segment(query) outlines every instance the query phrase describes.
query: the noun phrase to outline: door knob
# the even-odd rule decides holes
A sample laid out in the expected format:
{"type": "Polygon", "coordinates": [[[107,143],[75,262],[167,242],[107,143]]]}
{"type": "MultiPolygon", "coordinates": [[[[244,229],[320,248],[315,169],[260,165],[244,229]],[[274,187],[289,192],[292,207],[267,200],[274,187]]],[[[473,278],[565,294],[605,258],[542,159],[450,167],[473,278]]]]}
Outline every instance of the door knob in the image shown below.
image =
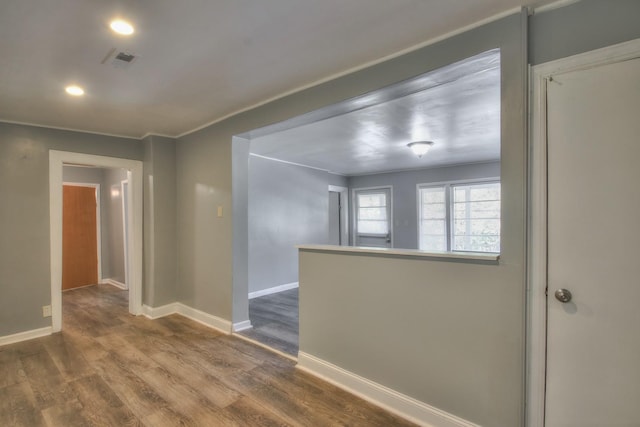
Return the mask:
{"type": "Polygon", "coordinates": [[[571,301],[572,297],[572,295],[570,291],[566,289],[559,289],[555,291],[555,298],[559,301],[563,303],[567,303],[571,301]]]}

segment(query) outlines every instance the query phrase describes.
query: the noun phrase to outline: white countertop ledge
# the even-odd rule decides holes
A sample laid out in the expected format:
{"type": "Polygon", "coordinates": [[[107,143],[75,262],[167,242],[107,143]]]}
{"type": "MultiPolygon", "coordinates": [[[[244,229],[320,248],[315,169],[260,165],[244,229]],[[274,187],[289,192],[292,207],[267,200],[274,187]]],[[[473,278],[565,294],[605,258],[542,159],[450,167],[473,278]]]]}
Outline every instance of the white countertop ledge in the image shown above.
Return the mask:
{"type": "Polygon", "coordinates": [[[468,260],[491,262],[496,262],[500,259],[500,254],[490,253],[462,252],[433,252],[411,249],[381,248],[329,245],[305,244],[295,246],[301,250],[305,250],[331,252],[342,252],[383,255],[434,258],[445,259],[468,260]]]}

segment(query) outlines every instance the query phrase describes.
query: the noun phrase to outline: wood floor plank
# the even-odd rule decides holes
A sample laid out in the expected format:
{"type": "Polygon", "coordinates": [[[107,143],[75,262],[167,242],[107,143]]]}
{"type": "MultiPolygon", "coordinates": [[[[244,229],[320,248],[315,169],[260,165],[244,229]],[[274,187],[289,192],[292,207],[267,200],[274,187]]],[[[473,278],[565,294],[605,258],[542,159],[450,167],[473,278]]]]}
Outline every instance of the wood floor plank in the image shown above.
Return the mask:
{"type": "Polygon", "coordinates": [[[325,419],[309,410],[305,403],[296,399],[291,399],[289,395],[279,390],[269,386],[263,386],[249,393],[249,397],[260,405],[266,407],[289,424],[295,426],[331,426],[332,424],[329,420],[325,419]]]}
{"type": "Polygon", "coordinates": [[[149,415],[141,420],[145,426],[150,427],[198,427],[195,421],[190,418],[179,413],[170,408],[165,407],[149,415]]]}
{"type": "Polygon", "coordinates": [[[49,355],[43,347],[43,351],[38,353],[27,355],[20,358],[29,383],[34,393],[37,405],[41,409],[60,403],[74,399],[75,395],[69,390],[68,385],[63,379],[60,372],[49,355]]]}
{"type": "Polygon", "coordinates": [[[132,339],[135,343],[136,338],[129,339],[129,336],[121,336],[110,333],[96,338],[96,341],[100,343],[107,350],[107,354],[102,357],[114,357],[109,353],[117,353],[120,358],[124,359],[131,369],[136,371],[158,366],[150,356],[150,351],[145,351],[145,347],[139,347],[132,344],[132,339]]]}
{"type": "MultiPolygon", "coordinates": [[[[138,372],[139,376],[167,401],[171,403],[171,410],[174,415],[181,414],[180,420],[188,425],[191,421],[197,425],[232,425],[230,419],[222,414],[219,410],[219,406],[209,400],[209,398],[197,387],[185,381],[180,377],[170,373],[167,369],[160,367],[138,372]]],[[[165,413],[159,412],[145,418],[145,422],[168,415],[165,413]]]]}
{"type": "Polygon", "coordinates": [[[65,327],[63,334],[66,341],[70,342],[82,355],[89,364],[93,361],[104,357],[108,352],[108,350],[92,337],[88,335],[84,334],[80,331],[71,327],[65,327]]]}
{"type": "Polygon", "coordinates": [[[16,351],[6,348],[4,350],[0,347],[0,388],[1,388],[27,381],[26,377],[19,355],[16,351]]]}
{"type": "Polygon", "coordinates": [[[219,344],[219,340],[208,337],[178,335],[167,338],[172,343],[178,348],[183,349],[182,354],[186,351],[194,359],[199,359],[207,361],[206,367],[212,375],[221,376],[232,375],[240,371],[247,371],[252,369],[259,365],[242,356],[242,354],[236,350],[227,346],[219,344]]]}
{"type": "Polygon", "coordinates": [[[58,369],[62,376],[63,380],[68,381],[77,379],[90,373],[91,369],[79,348],[76,348],[71,341],[61,334],[54,334],[44,343],[45,349],[58,369]]]}
{"type": "Polygon", "coordinates": [[[158,367],[136,372],[140,377],[161,396],[167,401],[171,403],[171,407],[181,413],[186,414],[194,405],[215,406],[210,402],[195,388],[181,378],[175,375],[168,370],[162,367],[158,367]]]}
{"type": "Polygon", "coordinates": [[[205,365],[199,366],[188,359],[181,356],[175,353],[163,352],[158,352],[151,357],[166,369],[170,369],[174,373],[183,380],[194,387],[211,402],[218,407],[222,408],[234,402],[240,395],[237,391],[229,387],[217,378],[201,368],[205,365]]]}
{"type": "Polygon", "coordinates": [[[412,425],[344,391],[296,369],[294,361],[234,336],[229,336],[175,314],[159,321],[128,315],[127,293],[108,285],[97,285],[63,293],[63,333],[0,347],[0,427],[17,425],[61,427],[92,426],[195,426],[407,426],[412,425]]]}
{"type": "Polygon", "coordinates": [[[109,355],[94,362],[94,367],[101,377],[133,413],[137,417],[141,419],[159,411],[163,408],[169,406],[169,403],[158,394],[151,386],[129,369],[128,363],[117,354],[112,351],[109,355]]]}
{"type": "Polygon", "coordinates": [[[82,406],[82,416],[92,424],[98,426],[141,426],[142,424],[103,379],[98,374],[85,377],[70,383],[75,391],[82,406]]]}
{"type": "Polygon", "coordinates": [[[77,400],[66,402],[47,408],[41,412],[47,426],[52,427],[64,426],[83,427],[92,427],[94,424],[83,415],[83,405],[77,400]]]}
{"type": "Polygon", "coordinates": [[[306,402],[313,412],[323,413],[337,425],[344,423],[351,426],[409,426],[414,425],[394,415],[383,411],[376,411],[374,406],[368,402],[332,385],[326,383],[306,373],[296,369],[284,370],[266,364],[252,371],[255,376],[271,386],[280,390],[297,399],[306,402]],[[340,414],[339,418],[334,416],[340,414]]]}
{"type": "Polygon", "coordinates": [[[27,382],[19,383],[0,388],[0,426],[16,426],[35,427],[44,425],[44,420],[39,410],[36,406],[36,400],[32,390],[27,382]]]}
{"type": "Polygon", "coordinates": [[[293,425],[286,422],[286,421],[264,407],[258,404],[247,396],[243,396],[234,403],[225,408],[222,412],[227,417],[236,425],[241,426],[281,427],[293,425]]]}

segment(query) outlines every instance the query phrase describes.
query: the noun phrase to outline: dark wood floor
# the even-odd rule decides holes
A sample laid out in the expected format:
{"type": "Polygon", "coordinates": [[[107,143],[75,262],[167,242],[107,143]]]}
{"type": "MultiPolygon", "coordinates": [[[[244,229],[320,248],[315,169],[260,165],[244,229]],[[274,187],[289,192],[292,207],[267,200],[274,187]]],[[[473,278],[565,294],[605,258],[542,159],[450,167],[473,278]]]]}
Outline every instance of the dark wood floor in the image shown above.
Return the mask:
{"type": "Polygon", "coordinates": [[[298,356],[299,340],[298,288],[285,291],[249,300],[249,315],[253,328],[241,332],[242,335],[250,338],[295,357],[298,356]]]}
{"type": "Polygon", "coordinates": [[[222,334],[177,315],[152,320],[127,314],[126,292],[107,285],[99,285],[63,293],[63,332],[47,337],[0,347],[0,426],[213,426],[402,426],[411,424],[341,390],[295,369],[294,362],[235,337],[222,334]]]}

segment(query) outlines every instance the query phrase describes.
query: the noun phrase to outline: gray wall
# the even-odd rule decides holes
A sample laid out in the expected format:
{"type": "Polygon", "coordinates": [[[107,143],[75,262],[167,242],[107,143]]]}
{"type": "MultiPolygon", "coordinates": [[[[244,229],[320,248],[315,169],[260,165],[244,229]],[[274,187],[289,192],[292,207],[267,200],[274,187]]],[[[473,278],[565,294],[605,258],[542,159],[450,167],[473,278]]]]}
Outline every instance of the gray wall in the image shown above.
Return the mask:
{"type": "MultiPolygon", "coordinates": [[[[327,343],[332,336],[339,342],[349,337],[334,333],[338,326],[353,337],[356,329],[345,326],[370,317],[360,304],[349,310],[322,306],[336,317],[326,326],[301,321],[301,350],[348,369],[353,368],[353,360],[374,360],[359,373],[367,377],[465,417],[488,426],[519,425],[523,419],[524,355],[525,199],[525,167],[526,17],[518,14],[386,62],[286,97],[220,122],[179,139],[177,147],[178,237],[179,282],[182,302],[209,313],[235,322],[241,320],[231,313],[246,310],[246,302],[232,296],[234,246],[232,232],[243,228],[243,217],[234,225],[229,217],[219,218],[215,215],[216,205],[231,206],[232,182],[232,164],[240,165],[242,160],[231,156],[243,150],[232,150],[233,136],[350,98],[363,94],[496,47],[502,48],[503,102],[501,173],[503,192],[503,263],[490,269],[473,270],[478,275],[471,280],[469,273],[450,263],[435,261],[421,264],[421,269],[405,271],[392,265],[386,277],[393,274],[393,280],[383,283],[376,280],[367,293],[375,295],[388,293],[390,284],[404,292],[397,297],[405,299],[423,298],[422,292],[413,291],[413,284],[431,274],[437,274],[452,287],[463,289],[473,282],[477,293],[484,292],[482,311],[495,316],[489,325],[500,324],[500,330],[487,329],[477,339],[484,346],[477,349],[481,354],[491,354],[492,358],[475,359],[471,351],[456,357],[443,366],[420,346],[413,346],[401,328],[393,332],[406,338],[401,347],[388,346],[388,356],[382,360],[371,355],[366,344],[356,348],[327,343]],[[451,383],[443,399],[430,400],[442,385],[431,381],[440,369],[450,375],[451,383]],[[413,368],[422,385],[419,394],[414,389],[415,380],[405,384],[406,375],[394,376],[393,370],[413,368]],[[472,399],[456,400],[455,393],[468,384],[473,392],[472,399]],[[406,364],[406,355],[416,350],[411,360],[420,360],[419,364],[406,364]],[[488,375],[495,372],[494,366],[501,366],[500,375],[488,375]],[[473,379],[464,377],[473,371],[473,379]]],[[[308,275],[301,269],[301,296],[305,287],[325,283],[318,301],[334,298],[343,291],[323,280],[324,274],[315,269],[308,275]]],[[[378,320],[398,316],[406,321],[422,322],[424,318],[420,313],[404,312],[400,304],[389,306],[375,306],[378,320]]],[[[363,339],[399,342],[386,334],[363,334],[363,339]]],[[[452,300],[439,302],[454,313],[460,304],[452,300]]],[[[445,339],[464,342],[467,335],[456,332],[445,339]]],[[[337,276],[351,268],[340,262],[335,268],[337,276]]],[[[343,287],[362,286],[345,280],[338,283],[343,287]]],[[[339,301],[341,306],[348,307],[351,300],[339,301]]],[[[447,343],[437,341],[429,344],[436,347],[447,343]]],[[[311,310],[310,316],[320,316],[317,310],[311,310]]],[[[439,322],[437,326],[443,328],[447,325],[439,322]]]]}
{"type": "MultiPolygon", "coordinates": [[[[350,177],[348,181],[350,190],[361,188],[385,186],[391,186],[393,190],[393,222],[394,248],[417,249],[418,245],[417,184],[459,180],[475,179],[500,176],[500,162],[487,163],[474,164],[389,173],[350,177]]],[[[349,205],[353,207],[353,202],[349,205]]]]}
{"type": "Polygon", "coordinates": [[[328,184],[331,185],[343,187],[347,187],[348,185],[348,178],[345,176],[335,174],[331,173],[328,173],[328,184]]]}
{"type": "Polygon", "coordinates": [[[8,335],[51,325],[51,318],[42,318],[42,306],[51,304],[49,222],[49,149],[142,160],[142,144],[137,140],[11,124],[0,123],[0,208],[0,300],[0,336],[8,335]]]}
{"type": "Polygon", "coordinates": [[[529,20],[529,62],[534,65],[627,41],[640,38],[640,26],[637,21],[640,14],[640,0],[583,0],[569,6],[533,15],[529,20]]]}
{"type": "Polygon", "coordinates": [[[459,59],[498,46],[501,50],[501,142],[502,230],[500,263],[496,265],[451,262],[435,259],[412,259],[393,257],[340,255],[302,250],[300,257],[300,351],[314,356],[431,405],[483,426],[522,426],[524,415],[525,280],[526,160],[526,28],[524,15],[514,15],[425,48],[423,65],[445,54],[455,53],[459,59]]]}
{"type": "Polygon", "coordinates": [[[249,242],[249,293],[298,281],[298,254],[296,244],[326,244],[328,237],[328,193],[329,173],[322,171],[251,156],[249,160],[249,196],[248,200],[249,242]]]}
{"type": "Polygon", "coordinates": [[[176,197],[176,145],[174,139],[156,136],[148,136],[143,140],[144,152],[144,237],[144,256],[145,262],[144,279],[145,284],[143,296],[144,303],[152,307],[158,307],[176,301],[178,297],[177,290],[176,219],[177,210],[176,197]]]}

